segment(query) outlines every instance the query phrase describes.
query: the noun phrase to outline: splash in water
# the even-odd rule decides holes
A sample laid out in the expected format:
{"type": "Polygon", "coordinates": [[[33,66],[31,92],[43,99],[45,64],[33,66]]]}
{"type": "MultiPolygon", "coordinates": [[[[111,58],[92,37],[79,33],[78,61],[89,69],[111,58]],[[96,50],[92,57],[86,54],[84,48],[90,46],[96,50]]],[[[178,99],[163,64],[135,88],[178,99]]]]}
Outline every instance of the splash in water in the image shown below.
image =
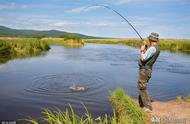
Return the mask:
{"type": "Polygon", "coordinates": [[[82,92],[87,91],[87,88],[86,88],[82,86],[78,86],[74,84],[68,88],[70,89],[70,90],[74,92],[82,92]]]}

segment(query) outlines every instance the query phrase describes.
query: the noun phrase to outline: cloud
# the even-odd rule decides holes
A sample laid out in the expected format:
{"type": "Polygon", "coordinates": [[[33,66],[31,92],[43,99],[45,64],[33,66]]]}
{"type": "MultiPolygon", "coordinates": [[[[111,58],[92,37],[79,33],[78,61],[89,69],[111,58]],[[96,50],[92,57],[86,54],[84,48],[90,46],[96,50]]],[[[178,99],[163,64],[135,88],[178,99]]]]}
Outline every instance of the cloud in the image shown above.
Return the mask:
{"type": "Polygon", "coordinates": [[[63,8],[63,6],[54,4],[44,3],[32,3],[24,4],[20,4],[13,2],[9,3],[0,3],[0,10],[10,10],[21,9],[25,9],[38,8],[42,9],[47,8],[63,8]]]}
{"type": "Polygon", "coordinates": [[[126,4],[135,0],[117,0],[117,3],[115,3],[120,5],[121,4],[126,4]]]}
{"type": "Polygon", "coordinates": [[[83,6],[81,7],[73,8],[69,10],[68,10],[64,12],[71,13],[76,13],[87,12],[95,10],[101,7],[97,6],[83,6]]]}
{"type": "Polygon", "coordinates": [[[79,23],[71,21],[66,21],[54,20],[54,21],[53,25],[57,27],[60,27],[72,25],[78,25],[79,23]]]}
{"type": "Polygon", "coordinates": [[[8,4],[0,4],[0,10],[7,9],[13,9],[17,6],[16,5],[15,3],[8,3],[10,4],[6,3],[8,4]]]}
{"type": "Polygon", "coordinates": [[[75,27],[79,28],[83,27],[84,28],[92,28],[90,29],[97,28],[120,28],[125,27],[125,25],[127,25],[122,22],[105,21],[91,20],[79,20],[75,21],[69,20],[52,20],[51,23],[57,28],[61,28],[59,29],[67,27],[68,29],[68,27],[77,28],[75,27]]]}
{"type": "Polygon", "coordinates": [[[28,5],[24,4],[17,4],[13,2],[12,3],[8,3],[0,4],[0,10],[14,9],[20,8],[23,9],[28,8],[28,5]]]}
{"type": "MultiPolygon", "coordinates": [[[[146,3],[150,3],[150,0],[116,0],[118,1],[114,0],[111,0],[111,2],[113,3],[111,4],[119,5],[132,4],[132,3],[139,4],[146,3]]],[[[182,2],[180,3],[184,2],[185,3],[189,1],[187,0],[153,0],[155,1],[151,1],[155,3],[159,3],[174,2],[182,2]]],[[[109,2],[110,0],[106,0],[109,2]]]]}
{"type": "Polygon", "coordinates": [[[96,18],[97,19],[92,18],[86,19],[77,19],[73,20],[72,18],[70,19],[60,19],[45,15],[26,15],[24,16],[3,16],[3,18],[0,18],[0,25],[4,25],[13,28],[29,29],[46,30],[53,29],[64,30],[69,29],[69,31],[75,32],[75,29],[85,29],[83,28],[94,30],[93,28],[100,28],[104,29],[109,28],[120,28],[125,27],[126,23],[125,25],[122,21],[120,22],[115,21],[111,20],[107,20],[96,18]],[[12,19],[13,18],[15,19],[12,19]]]}

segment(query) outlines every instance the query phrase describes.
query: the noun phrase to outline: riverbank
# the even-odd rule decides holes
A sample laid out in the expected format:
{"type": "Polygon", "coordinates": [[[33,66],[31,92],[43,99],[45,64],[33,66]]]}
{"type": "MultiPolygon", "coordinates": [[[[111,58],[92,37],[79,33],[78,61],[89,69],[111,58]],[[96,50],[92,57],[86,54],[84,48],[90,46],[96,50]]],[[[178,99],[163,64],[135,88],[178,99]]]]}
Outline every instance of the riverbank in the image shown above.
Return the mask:
{"type": "Polygon", "coordinates": [[[189,110],[190,105],[190,101],[189,97],[183,100],[184,99],[179,99],[170,101],[162,102],[156,101],[152,103],[153,109],[154,110],[150,113],[146,113],[143,109],[138,106],[137,100],[134,99],[127,95],[127,94],[123,89],[119,88],[118,87],[112,94],[109,98],[113,108],[113,112],[114,112],[112,116],[107,115],[107,114],[104,116],[100,116],[96,119],[92,117],[85,106],[83,107],[87,110],[86,111],[83,116],[79,117],[71,107],[64,112],[60,110],[54,111],[48,110],[47,108],[44,112],[43,111],[44,115],[42,120],[28,119],[24,120],[33,124],[38,124],[42,122],[49,123],[47,124],[56,123],[60,123],[81,124],[150,124],[154,123],[161,124],[165,124],[169,123],[174,124],[181,123],[188,124],[190,121],[190,108],[189,110]]]}
{"type": "Polygon", "coordinates": [[[85,45],[82,39],[74,39],[67,37],[69,38],[42,38],[41,41],[48,43],[50,45],[61,45],[68,48],[79,48],[84,46],[85,45]]]}
{"type": "Polygon", "coordinates": [[[176,124],[180,123],[189,124],[190,122],[190,100],[190,96],[188,96],[184,98],[179,97],[179,96],[174,100],[166,101],[162,102],[160,101],[156,101],[152,102],[153,110],[151,113],[146,113],[139,107],[138,106],[138,101],[129,97],[126,92],[122,89],[118,89],[112,94],[111,99],[111,101],[113,105],[113,108],[117,110],[116,111],[118,114],[120,118],[124,118],[129,117],[128,121],[129,120],[132,119],[131,114],[133,115],[137,115],[134,119],[136,118],[139,121],[134,123],[137,124],[143,124],[143,123],[147,124],[151,124],[155,122],[155,123],[160,124],[169,124],[167,123],[176,124]],[[136,111],[135,109],[136,107],[136,111]]]}
{"type": "Polygon", "coordinates": [[[176,100],[172,100],[172,101],[163,102],[157,101],[152,103],[153,109],[152,113],[149,114],[153,117],[151,119],[155,122],[164,123],[179,124],[177,123],[188,124],[190,123],[190,101],[186,101],[182,100],[180,101],[176,100]]]}
{"type": "Polygon", "coordinates": [[[15,37],[15,38],[4,37],[0,37],[0,63],[5,63],[8,61],[12,59],[19,58],[25,58],[39,55],[43,52],[45,52],[49,50],[50,49],[50,45],[61,45],[68,48],[79,48],[84,46],[84,43],[81,38],[76,40],[71,38],[64,39],[66,38],[19,38],[15,37]]]}
{"type": "Polygon", "coordinates": [[[81,116],[77,116],[77,115],[71,106],[67,109],[64,111],[59,110],[55,111],[47,110],[49,109],[44,110],[44,115],[40,120],[38,119],[27,119],[24,121],[30,122],[33,124],[39,124],[43,122],[45,123],[52,124],[77,124],[145,124],[149,123],[149,115],[146,114],[137,104],[133,99],[126,94],[125,93],[123,89],[120,88],[113,92],[109,98],[110,101],[113,107],[113,115],[111,116],[107,114],[103,115],[105,116],[100,116],[97,118],[93,118],[84,104],[84,109],[87,111],[81,116]]]}
{"type": "Polygon", "coordinates": [[[9,60],[17,58],[24,58],[34,56],[36,56],[42,53],[43,52],[48,51],[50,49],[49,45],[45,42],[40,41],[39,39],[31,38],[0,38],[0,63],[4,63],[8,61],[9,60]]]}
{"type": "Polygon", "coordinates": [[[1,56],[3,54],[17,54],[32,53],[30,54],[36,53],[41,51],[45,51],[49,49],[49,45],[47,43],[43,42],[38,39],[34,38],[0,38],[0,52],[1,56]]]}
{"type": "MultiPolygon", "coordinates": [[[[184,39],[160,39],[159,45],[161,50],[167,50],[171,52],[178,53],[185,53],[190,54],[190,40],[184,39]]],[[[84,39],[84,42],[88,43],[92,43],[109,44],[122,44],[130,46],[137,48],[139,48],[141,44],[141,40],[140,39],[132,38],[130,39],[84,39]]]]}

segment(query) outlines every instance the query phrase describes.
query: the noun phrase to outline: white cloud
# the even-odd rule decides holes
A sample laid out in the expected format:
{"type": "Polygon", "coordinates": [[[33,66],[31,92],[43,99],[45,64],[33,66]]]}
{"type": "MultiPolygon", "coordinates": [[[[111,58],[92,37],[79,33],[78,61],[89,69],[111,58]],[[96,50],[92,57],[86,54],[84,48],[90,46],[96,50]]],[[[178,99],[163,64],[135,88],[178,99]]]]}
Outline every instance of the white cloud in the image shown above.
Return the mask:
{"type": "MultiPolygon", "coordinates": [[[[113,4],[118,5],[128,4],[131,3],[129,4],[134,3],[139,3],[140,4],[149,2],[150,4],[150,0],[111,0],[111,1],[113,4]]],[[[152,0],[151,2],[161,3],[172,2],[182,2],[180,3],[184,2],[188,2],[188,0],[152,0]]],[[[106,0],[109,2],[110,0],[106,0]]]]}
{"type": "Polygon", "coordinates": [[[126,4],[135,0],[117,0],[117,2],[115,1],[116,4],[126,4]]]}
{"type": "Polygon", "coordinates": [[[23,9],[28,8],[28,5],[24,4],[17,4],[13,2],[11,3],[0,4],[0,10],[11,9],[15,9],[19,8],[23,9]]]}
{"type": "Polygon", "coordinates": [[[89,19],[83,20],[61,19],[56,19],[52,17],[41,16],[37,15],[27,15],[25,16],[18,16],[13,20],[14,17],[10,16],[5,16],[2,18],[0,18],[0,25],[4,25],[12,28],[27,29],[47,30],[52,29],[65,30],[66,32],[68,28],[69,30],[70,31],[75,32],[76,29],[76,31],[79,29],[88,29],[95,30],[92,28],[100,28],[104,29],[109,28],[121,28],[127,26],[121,21],[122,22],[118,22],[111,20],[107,20],[103,21],[102,19],[89,19]]]}
{"type": "Polygon", "coordinates": [[[36,3],[30,4],[20,4],[13,2],[9,3],[0,3],[0,10],[8,10],[21,9],[36,8],[43,8],[41,9],[48,8],[63,8],[63,6],[57,5],[47,3],[43,4],[45,3],[41,4],[34,4],[36,3]]]}
{"type": "Polygon", "coordinates": [[[69,10],[68,10],[64,12],[71,13],[76,13],[87,12],[95,10],[101,7],[97,6],[83,6],[81,7],[73,8],[69,10]]]}
{"type": "Polygon", "coordinates": [[[61,27],[71,25],[77,25],[78,23],[70,21],[66,21],[54,20],[54,21],[53,25],[57,27],[61,27]]]}
{"type": "Polygon", "coordinates": [[[10,4],[6,3],[8,4],[0,4],[0,10],[5,9],[13,9],[17,6],[16,5],[15,3],[8,3],[10,4]]]}

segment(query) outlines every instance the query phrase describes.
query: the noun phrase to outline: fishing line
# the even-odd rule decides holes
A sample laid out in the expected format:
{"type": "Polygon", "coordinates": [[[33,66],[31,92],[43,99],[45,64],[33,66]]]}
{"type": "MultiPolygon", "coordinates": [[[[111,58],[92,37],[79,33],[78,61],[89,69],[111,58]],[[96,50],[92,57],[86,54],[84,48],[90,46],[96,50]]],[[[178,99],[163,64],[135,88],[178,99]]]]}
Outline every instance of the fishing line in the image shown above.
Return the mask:
{"type": "Polygon", "coordinates": [[[140,34],[139,33],[135,28],[124,16],[114,9],[107,5],[95,4],[93,5],[91,5],[83,9],[87,9],[91,7],[96,6],[103,7],[112,11],[118,15],[128,23],[136,33],[142,41],[144,41],[140,34]]]}

